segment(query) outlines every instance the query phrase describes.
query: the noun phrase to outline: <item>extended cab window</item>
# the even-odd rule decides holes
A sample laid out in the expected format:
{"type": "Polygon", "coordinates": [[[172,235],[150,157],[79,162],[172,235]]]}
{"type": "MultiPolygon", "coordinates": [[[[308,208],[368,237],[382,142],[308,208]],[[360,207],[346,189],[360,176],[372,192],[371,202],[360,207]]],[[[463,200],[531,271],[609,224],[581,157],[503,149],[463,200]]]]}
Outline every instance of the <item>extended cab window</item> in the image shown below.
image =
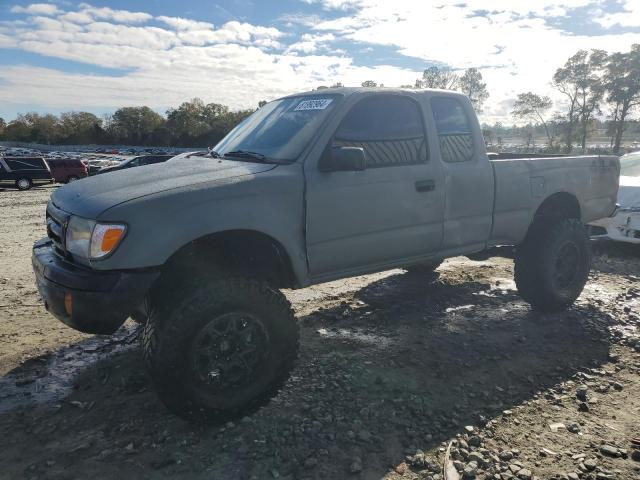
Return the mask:
{"type": "Polygon", "coordinates": [[[364,148],[367,160],[367,167],[383,167],[422,163],[427,160],[426,143],[420,107],[416,102],[407,97],[387,95],[375,95],[358,102],[349,112],[342,121],[334,136],[332,147],[347,146],[364,148]]]}
{"type": "Polygon", "coordinates": [[[449,97],[436,97],[431,100],[432,110],[439,139],[439,143],[442,159],[446,162],[464,162],[472,159],[473,155],[473,137],[470,122],[461,103],[457,99],[449,97]]]}

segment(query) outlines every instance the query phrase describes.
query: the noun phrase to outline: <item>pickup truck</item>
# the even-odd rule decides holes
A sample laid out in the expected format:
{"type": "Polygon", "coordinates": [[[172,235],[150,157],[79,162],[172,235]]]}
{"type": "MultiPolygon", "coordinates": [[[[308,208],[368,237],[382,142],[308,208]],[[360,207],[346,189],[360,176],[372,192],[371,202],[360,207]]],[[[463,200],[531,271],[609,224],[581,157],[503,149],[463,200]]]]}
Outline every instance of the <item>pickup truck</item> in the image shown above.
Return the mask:
{"type": "Polygon", "coordinates": [[[341,278],[396,268],[432,270],[445,258],[485,251],[495,246],[516,245],[515,280],[522,298],[538,311],[555,312],[569,307],[581,293],[590,271],[590,253],[585,223],[614,214],[620,165],[617,158],[600,156],[489,160],[471,102],[464,96],[450,91],[342,88],[292,95],[266,104],[233,129],[205,158],[200,156],[97,176],[56,189],[47,208],[47,237],[34,245],[32,257],[38,288],[48,310],[65,324],[86,333],[113,334],[129,316],[144,324],[142,336],[143,359],[160,397],[170,410],[190,420],[220,422],[253,411],[268,401],[286,381],[297,357],[300,333],[289,303],[279,289],[297,288],[341,278]]]}

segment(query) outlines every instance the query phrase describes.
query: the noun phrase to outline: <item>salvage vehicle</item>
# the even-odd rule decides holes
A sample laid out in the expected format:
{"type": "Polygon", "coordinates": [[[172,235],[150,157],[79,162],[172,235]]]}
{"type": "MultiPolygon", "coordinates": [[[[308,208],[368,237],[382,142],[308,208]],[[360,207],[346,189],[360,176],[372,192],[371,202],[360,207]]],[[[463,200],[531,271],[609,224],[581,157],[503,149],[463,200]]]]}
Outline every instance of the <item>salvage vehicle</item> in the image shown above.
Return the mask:
{"type": "Polygon", "coordinates": [[[88,164],[79,159],[67,158],[51,158],[47,160],[54,179],[57,183],[69,183],[88,176],[88,164]]]}
{"type": "Polygon", "coordinates": [[[620,160],[621,167],[618,200],[619,207],[615,215],[611,218],[604,218],[591,223],[592,239],[607,239],[636,244],[640,244],[640,152],[634,152],[623,156],[620,160]]]}
{"type": "Polygon", "coordinates": [[[0,186],[14,186],[19,190],[28,190],[34,186],[47,185],[55,182],[48,164],[42,157],[15,157],[5,156],[0,158],[0,186]]]}
{"type": "Polygon", "coordinates": [[[123,161],[116,165],[107,166],[99,170],[96,174],[102,174],[130,168],[155,164],[165,162],[173,157],[173,155],[166,155],[147,155],[137,156],[123,161]]]}
{"type": "Polygon", "coordinates": [[[139,176],[122,171],[61,187],[53,193],[47,208],[47,237],[34,244],[32,259],[39,290],[47,310],[69,326],[86,333],[111,334],[130,316],[144,324],[142,343],[144,361],[160,397],[170,410],[190,420],[224,421],[253,411],[268,401],[288,379],[298,352],[299,331],[291,306],[279,289],[298,288],[332,280],[400,267],[434,269],[445,258],[478,252],[500,245],[516,245],[515,282],[522,298],[536,309],[554,313],[573,305],[588,279],[591,256],[584,224],[614,213],[619,175],[619,158],[599,156],[488,160],[478,119],[468,98],[452,91],[342,88],[289,96],[266,104],[238,125],[211,150],[208,160],[198,157],[139,168],[139,176]]]}

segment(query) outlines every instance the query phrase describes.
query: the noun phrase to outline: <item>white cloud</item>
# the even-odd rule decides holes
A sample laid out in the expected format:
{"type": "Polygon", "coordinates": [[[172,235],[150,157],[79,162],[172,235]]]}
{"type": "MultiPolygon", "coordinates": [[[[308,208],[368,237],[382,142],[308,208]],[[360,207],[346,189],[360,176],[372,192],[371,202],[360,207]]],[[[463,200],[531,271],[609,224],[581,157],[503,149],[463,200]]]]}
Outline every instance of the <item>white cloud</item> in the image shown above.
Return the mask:
{"type": "Polygon", "coordinates": [[[115,10],[108,7],[95,7],[86,3],[79,3],[80,10],[78,13],[85,18],[89,18],[92,20],[108,20],[121,23],[133,24],[138,23],[143,23],[152,19],[153,16],[144,12],[134,12],[126,10],[115,10]]]}
{"type": "MultiPolygon", "coordinates": [[[[281,18],[281,29],[232,20],[220,26],[180,17],[159,16],[80,4],[77,8],[52,14],[32,11],[23,19],[0,22],[0,48],[16,48],[51,57],[122,70],[118,75],[84,75],[26,66],[5,66],[0,72],[0,105],[30,104],[62,109],[99,108],[110,110],[123,105],[148,105],[159,110],[196,96],[238,108],[254,107],[258,101],[337,82],[356,86],[366,79],[390,86],[413,84],[424,64],[445,64],[457,69],[480,67],[491,95],[485,107],[484,121],[507,121],[511,103],[519,92],[531,90],[561,100],[549,84],[554,71],[579,49],[600,48],[610,51],[627,51],[632,43],[640,43],[640,34],[631,32],[599,35],[569,34],[547,22],[547,18],[570,15],[576,7],[589,7],[602,26],[613,24],[603,8],[605,0],[541,0],[526,3],[509,0],[443,0],[437,5],[421,0],[309,0],[313,3],[321,3],[330,21],[319,17],[292,14],[281,18]],[[367,52],[366,58],[374,58],[380,46],[394,61],[411,59],[416,68],[403,68],[380,61],[368,66],[358,65],[358,53],[367,52]],[[351,44],[347,51],[336,49],[351,44]]],[[[628,10],[638,0],[623,3],[628,10]]]]}
{"type": "Polygon", "coordinates": [[[34,4],[31,4],[26,7],[18,6],[13,6],[10,11],[13,13],[22,13],[32,15],[54,15],[60,12],[58,8],[55,4],[47,3],[38,3],[34,4]]]}
{"type": "Polygon", "coordinates": [[[326,34],[303,34],[298,42],[291,44],[287,49],[287,53],[298,52],[305,54],[315,53],[328,42],[335,40],[335,36],[331,33],[326,34]]]}
{"type": "Polygon", "coordinates": [[[631,27],[636,27],[640,26],[640,0],[627,0],[622,3],[623,11],[621,12],[606,14],[599,18],[596,18],[595,21],[605,28],[610,28],[614,26],[631,27]]]}
{"type": "MultiPolygon", "coordinates": [[[[432,63],[449,65],[455,69],[479,67],[489,88],[490,97],[485,109],[485,119],[492,120],[504,115],[503,104],[521,92],[529,90],[553,96],[556,101],[562,100],[549,84],[553,74],[570,56],[580,49],[600,48],[609,51],[628,51],[632,43],[640,43],[640,33],[631,33],[591,36],[565,32],[546,23],[546,17],[566,15],[578,7],[597,7],[604,3],[599,0],[538,0],[534,2],[515,2],[511,0],[469,0],[462,2],[454,0],[437,5],[419,0],[360,0],[355,11],[316,25],[315,30],[334,33],[338,39],[355,41],[364,45],[375,45],[395,48],[400,54],[432,63]]],[[[324,1],[326,7],[344,8],[344,4],[324,1]]]]}
{"type": "Polygon", "coordinates": [[[208,44],[223,43],[237,43],[245,45],[254,45],[266,48],[280,48],[283,46],[276,40],[285,34],[277,29],[257,26],[247,23],[243,23],[236,21],[230,21],[223,25],[218,29],[197,27],[191,30],[184,29],[177,32],[177,35],[184,44],[204,46],[208,44]]]}
{"type": "Polygon", "coordinates": [[[212,23],[196,21],[179,17],[158,16],[156,19],[178,30],[206,30],[213,29],[215,25],[211,24],[212,23]]]}

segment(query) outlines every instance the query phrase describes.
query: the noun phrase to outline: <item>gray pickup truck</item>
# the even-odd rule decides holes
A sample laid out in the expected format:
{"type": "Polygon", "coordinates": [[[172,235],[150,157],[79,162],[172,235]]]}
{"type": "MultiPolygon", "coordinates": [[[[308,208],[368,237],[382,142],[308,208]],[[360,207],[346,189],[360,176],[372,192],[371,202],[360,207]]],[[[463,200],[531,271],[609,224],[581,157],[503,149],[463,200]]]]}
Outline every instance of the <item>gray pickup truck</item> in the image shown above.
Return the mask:
{"type": "Polygon", "coordinates": [[[301,287],[340,278],[399,267],[434,269],[444,258],[480,252],[499,245],[516,245],[515,278],[521,297],[538,310],[553,312],[569,307],[581,293],[590,271],[590,254],[584,223],[614,214],[620,166],[617,158],[599,156],[489,160],[476,116],[468,99],[458,93],[434,90],[350,89],[344,88],[293,95],[266,104],[235,128],[206,157],[195,156],[82,180],[56,190],[47,207],[47,237],[34,245],[32,259],[39,290],[48,310],[66,324],[85,333],[112,334],[130,316],[144,324],[142,343],[146,366],[163,402],[174,412],[189,419],[220,421],[250,412],[269,400],[287,379],[298,353],[299,333],[291,308],[280,289],[301,287]]]}

